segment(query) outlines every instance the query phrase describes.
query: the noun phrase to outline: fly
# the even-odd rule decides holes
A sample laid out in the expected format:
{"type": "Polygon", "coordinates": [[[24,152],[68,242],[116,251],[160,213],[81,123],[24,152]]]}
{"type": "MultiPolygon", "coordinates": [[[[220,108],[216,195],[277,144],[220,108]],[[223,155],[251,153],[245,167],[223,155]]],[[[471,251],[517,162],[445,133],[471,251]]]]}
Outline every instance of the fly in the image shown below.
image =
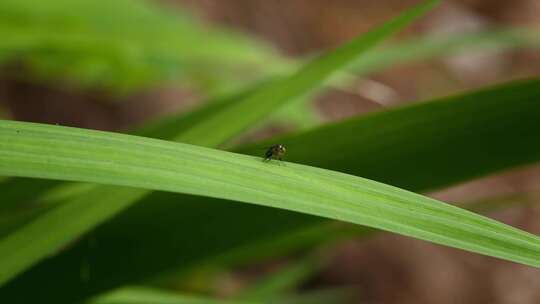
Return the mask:
{"type": "Polygon", "coordinates": [[[285,154],[286,150],[285,146],[281,144],[275,144],[277,145],[273,145],[266,150],[264,161],[269,161],[273,158],[276,158],[280,160],[281,161],[284,154],[285,154]]]}

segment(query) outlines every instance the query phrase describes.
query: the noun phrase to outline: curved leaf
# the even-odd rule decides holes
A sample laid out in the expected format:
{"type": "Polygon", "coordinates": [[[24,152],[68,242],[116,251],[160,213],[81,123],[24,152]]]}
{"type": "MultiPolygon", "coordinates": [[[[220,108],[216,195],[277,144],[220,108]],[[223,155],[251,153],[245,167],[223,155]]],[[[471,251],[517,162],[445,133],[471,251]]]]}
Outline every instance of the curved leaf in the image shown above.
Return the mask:
{"type": "MultiPolygon", "coordinates": [[[[119,134],[55,126],[7,121],[0,121],[0,174],[8,175],[81,181],[193,194],[227,199],[295,211],[368,226],[533,266],[540,267],[540,238],[522,231],[436,200],[390,186],[347,174],[291,163],[264,162],[258,158],[195,146],[119,134]]],[[[30,240],[8,236],[0,245],[0,252],[4,258],[0,262],[0,279],[4,282],[20,269],[20,264],[34,258],[32,252],[25,252],[26,243],[39,241],[45,247],[59,240],[51,239],[30,240]]],[[[42,229],[60,223],[62,218],[48,217],[42,221],[38,219],[23,229],[42,229]]],[[[73,210],[74,215],[80,215],[80,210],[73,210]]]]}

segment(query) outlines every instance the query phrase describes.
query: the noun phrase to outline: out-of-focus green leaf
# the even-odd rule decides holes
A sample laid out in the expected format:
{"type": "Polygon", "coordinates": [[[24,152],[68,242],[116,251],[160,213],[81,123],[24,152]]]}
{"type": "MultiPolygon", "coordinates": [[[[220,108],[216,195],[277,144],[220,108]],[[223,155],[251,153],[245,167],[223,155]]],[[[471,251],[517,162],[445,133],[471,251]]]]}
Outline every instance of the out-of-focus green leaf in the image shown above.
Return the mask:
{"type": "MultiPolygon", "coordinates": [[[[198,108],[192,111],[185,113],[176,114],[149,121],[129,132],[130,134],[147,137],[172,140],[181,141],[187,140],[182,134],[194,126],[204,123],[206,120],[214,117],[226,109],[236,104],[243,99],[257,91],[262,89],[272,81],[268,81],[258,84],[233,94],[223,96],[206,102],[198,108]]],[[[247,124],[251,123],[251,120],[239,118],[243,123],[247,124]]],[[[233,118],[229,116],[224,122],[225,123],[233,118]]],[[[246,106],[242,111],[248,111],[246,106]]]]}
{"type": "Polygon", "coordinates": [[[221,143],[224,133],[240,133],[248,127],[239,120],[228,121],[227,125],[223,125],[224,118],[234,113],[251,118],[254,122],[273,110],[283,105],[288,101],[301,97],[321,87],[324,83],[338,72],[349,67],[363,54],[393,33],[398,31],[431,9],[439,1],[425,1],[420,4],[353,40],[307,63],[291,76],[282,78],[272,83],[224,111],[215,117],[206,121],[204,125],[195,126],[184,134],[185,138],[193,138],[199,145],[208,146],[215,146],[221,143]],[[249,111],[244,111],[245,105],[258,103],[258,107],[251,107],[249,111]]]}
{"type": "Polygon", "coordinates": [[[134,286],[132,287],[127,287],[116,290],[86,302],[88,304],[253,304],[264,303],[262,302],[253,301],[231,300],[215,299],[207,297],[188,295],[162,290],[145,287],[134,286]]]}
{"type": "MultiPolygon", "coordinates": [[[[540,128],[540,80],[536,79],[481,90],[468,94],[458,95],[386,111],[331,124],[309,131],[274,139],[270,142],[279,142],[288,147],[286,159],[292,161],[366,177],[403,188],[424,191],[540,160],[540,143],[537,139],[540,128]]],[[[269,145],[269,141],[236,151],[255,155],[259,154],[259,147],[269,145]]]]}
{"type": "Polygon", "coordinates": [[[0,182],[0,193],[2,193],[2,201],[0,204],[0,238],[12,232],[37,216],[71,196],[80,194],[88,188],[89,184],[70,184],[60,187],[60,182],[51,180],[16,178],[11,178],[0,182]]]}
{"type": "MultiPolygon", "coordinates": [[[[366,74],[405,64],[410,64],[422,60],[444,57],[471,52],[501,51],[525,48],[540,48],[540,32],[536,29],[515,29],[485,31],[474,33],[444,35],[433,37],[415,37],[400,41],[386,44],[369,51],[356,62],[350,71],[343,73],[331,83],[329,87],[340,89],[349,89],[351,82],[358,81],[360,77],[366,74]]],[[[274,114],[272,119],[278,122],[289,124],[293,123],[303,129],[312,128],[323,122],[310,100],[300,100],[291,104],[274,114]]]]}
{"type": "Polygon", "coordinates": [[[277,297],[291,292],[302,283],[312,276],[322,268],[323,263],[320,256],[315,255],[309,255],[299,261],[290,263],[292,265],[287,265],[277,271],[257,281],[245,290],[239,295],[236,298],[262,301],[277,297]]]}
{"type": "Polygon", "coordinates": [[[103,86],[115,89],[130,89],[153,84],[174,81],[204,86],[205,91],[239,85],[288,68],[288,64],[262,43],[229,31],[212,29],[179,12],[172,13],[158,6],[155,1],[135,0],[80,0],[76,1],[64,0],[2,0],[0,4],[0,63],[18,61],[31,69],[40,79],[62,78],[84,86],[103,86]]]}
{"type": "Polygon", "coordinates": [[[353,303],[354,299],[354,288],[341,287],[343,288],[332,288],[309,291],[304,292],[296,294],[279,297],[275,298],[269,303],[282,304],[342,304],[353,303]]]}
{"type": "Polygon", "coordinates": [[[8,178],[0,182],[0,193],[2,193],[2,202],[0,205],[0,215],[7,211],[19,206],[16,205],[25,205],[23,204],[42,194],[51,188],[51,186],[57,184],[57,182],[49,180],[40,180],[20,178],[16,179],[8,178]]]}
{"type": "Polygon", "coordinates": [[[142,286],[130,286],[115,290],[104,295],[99,296],[85,303],[90,304],[260,304],[264,303],[283,304],[335,304],[348,303],[351,299],[351,290],[346,288],[341,288],[311,291],[298,294],[277,297],[270,300],[261,301],[247,300],[229,300],[217,299],[199,296],[187,295],[165,290],[150,288],[142,286]]]}
{"type": "Polygon", "coordinates": [[[456,34],[448,36],[444,35],[438,36],[419,38],[414,38],[380,47],[367,53],[366,55],[358,60],[352,70],[358,73],[363,74],[388,68],[400,64],[413,62],[432,58],[477,51],[502,50],[521,48],[536,48],[540,47],[539,29],[516,29],[486,31],[474,33],[456,34]]]}

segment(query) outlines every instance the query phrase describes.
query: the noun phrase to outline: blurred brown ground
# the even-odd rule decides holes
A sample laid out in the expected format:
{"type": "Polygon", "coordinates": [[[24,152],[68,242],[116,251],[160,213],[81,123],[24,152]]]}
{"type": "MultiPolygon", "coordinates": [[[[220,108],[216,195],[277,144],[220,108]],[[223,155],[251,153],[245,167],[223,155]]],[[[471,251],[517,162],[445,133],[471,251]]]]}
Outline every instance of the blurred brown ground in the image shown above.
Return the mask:
{"type": "MultiPolygon", "coordinates": [[[[329,266],[312,281],[324,286],[353,285],[358,291],[357,303],[540,303],[540,270],[389,234],[382,234],[369,240],[351,240],[336,247],[332,253],[333,259],[329,266]]],[[[293,56],[304,55],[337,45],[370,28],[418,1],[406,0],[383,0],[379,1],[357,0],[291,0],[287,1],[255,0],[167,0],[165,4],[174,7],[189,7],[209,22],[227,25],[259,36],[270,41],[286,54],[293,56]]],[[[386,89],[388,100],[376,100],[382,96],[365,93],[366,88],[359,87],[357,92],[330,91],[319,97],[316,104],[327,120],[340,119],[354,114],[372,111],[408,101],[442,95],[514,79],[540,74],[540,53],[524,51],[479,53],[393,68],[368,76],[369,82],[386,89]]],[[[195,97],[181,89],[173,88],[144,92],[128,97],[129,102],[117,103],[105,102],[112,98],[101,92],[82,93],[61,88],[52,88],[3,77],[0,81],[0,101],[7,105],[14,117],[18,119],[109,130],[121,129],[152,116],[182,108],[193,103],[195,97]]],[[[463,0],[446,2],[401,35],[420,33],[443,33],[449,31],[468,31],[502,25],[540,25],[540,0],[495,1],[485,0],[463,0]]],[[[540,186],[540,166],[518,170],[472,182],[433,194],[442,200],[461,202],[508,193],[539,190],[540,186]]],[[[491,215],[498,219],[536,234],[540,234],[540,207],[532,205],[500,211],[491,215]]]]}

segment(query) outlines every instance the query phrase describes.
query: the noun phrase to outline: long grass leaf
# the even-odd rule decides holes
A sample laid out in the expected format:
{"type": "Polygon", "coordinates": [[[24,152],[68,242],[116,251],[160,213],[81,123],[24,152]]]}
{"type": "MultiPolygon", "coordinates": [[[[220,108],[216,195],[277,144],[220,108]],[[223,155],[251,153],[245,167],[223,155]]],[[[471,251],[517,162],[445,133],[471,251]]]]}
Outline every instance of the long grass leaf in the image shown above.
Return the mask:
{"type": "Polygon", "coordinates": [[[256,301],[232,300],[217,299],[206,297],[182,294],[170,291],[140,286],[128,286],[99,296],[85,303],[88,304],[170,304],[261,304],[264,302],[256,301]]]}
{"type": "MultiPolygon", "coordinates": [[[[0,174],[17,176],[71,180],[150,189],[215,197],[295,211],[368,226],[466,250],[538,267],[540,266],[540,238],[522,231],[453,206],[404,190],[362,178],[333,171],[291,163],[267,163],[258,158],[195,146],[119,134],[55,126],[7,121],[0,121],[0,174]]],[[[0,245],[0,252],[5,257],[0,262],[0,278],[4,282],[15,274],[32,254],[20,254],[30,240],[8,236],[0,245]]],[[[62,218],[48,217],[34,226],[58,225],[62,218]]],[[[40,240],[45,247],[54,240],[40,240]]],[[[80,216],[80,210],[73,210],[73,216],[80,216]]]]}

